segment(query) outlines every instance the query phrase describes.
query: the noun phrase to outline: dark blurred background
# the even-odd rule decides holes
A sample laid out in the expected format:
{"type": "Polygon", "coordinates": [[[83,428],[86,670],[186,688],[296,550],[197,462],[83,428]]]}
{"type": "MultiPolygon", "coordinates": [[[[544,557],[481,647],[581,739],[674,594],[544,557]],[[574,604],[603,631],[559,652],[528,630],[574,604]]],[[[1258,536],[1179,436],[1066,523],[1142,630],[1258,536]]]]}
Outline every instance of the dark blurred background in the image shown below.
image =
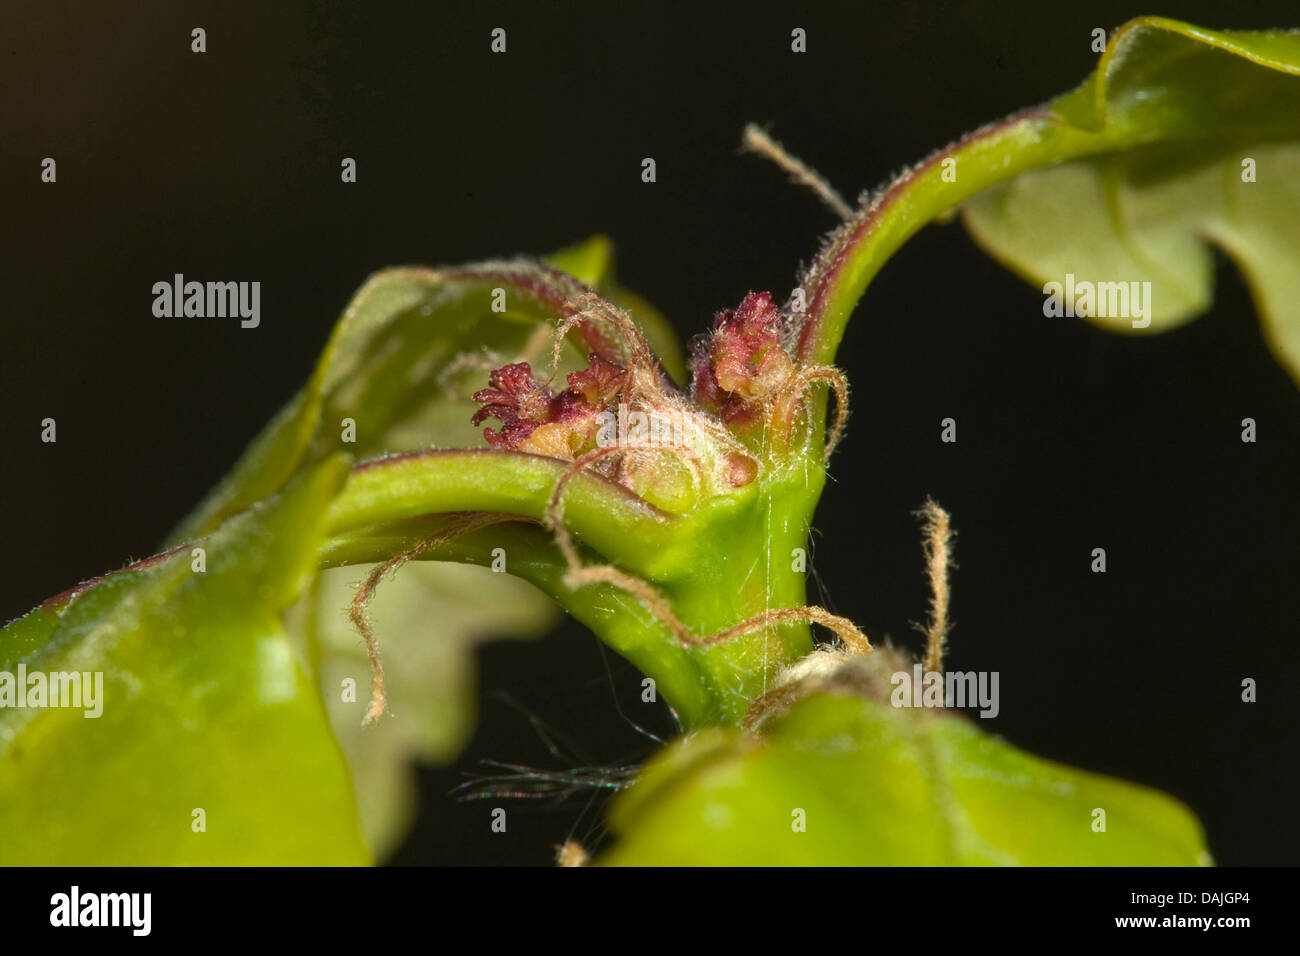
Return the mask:
{"type": "MultiPolygon", "coordinates": [[[[1073,87],[1092,68],[1091,31],[1155,12],[1218,27],[1300,26],[1295,3],[914,3],[707,8],[691,5],[170,3],[78,4],[9,0],[0,14],[1,415],[0,616],[7,620],[77,581],[145,555],[224,473],[248,441],[306,378],[333,322],[365,275],[381,266],[543,253],[601,231],[615,240],[621,280],[653,301],[689,336],[751,289],[786,294],[832,220],[817,202],[759,159],[736,155],[743,124],[756,120],[850,196],[980,124],[1073,87]],[[166,320],[151,315],[151,283],[175,274],[262,282],[262,326],[250,332],[233,320],[166,320]],[[58,159],[57,186],[38,181],[42,157],[58,159]],[[489,54],[490,29],[508,30],[508,54],[489,54]],[[339,183],[343,156],[358,159],[359,183],[339,183]],[[57,418],[58,444],[39,442],[40,419],[57,418]],[[808,30],[808,54],[789,52],[793,27],[808,30]],[[208,53],[190,53],[190,29],[206,28],[208,53]],[[640,182],[642,157],[657,159],[658,183],[640,182]]],[[[813,598],[858,622],[869,634],[910,641],[927,602],[915,508],[930,494],[952,511],[958,535],[950,667],[1001,671],[1002,710],[993,729],[1033,753],[1166,789],[1192,805],[1221,864],[1300,863],[1294,718],[1300,467],[1300,393],[1267,351],[1241,277],[1220,259],[1214,311],[1168,336],[1129,339],[1042,314],[1042,294],[984,258],[957,226],[936,226],[908,244],[867,291],[839,356],[854,386],[853,421],[819,514],[813,598]],[[958,419],[958,445],[938,442],[940,418],[958,419]],[[1089,573],[1091,548],[1106,547],[1109,573],[1089,573]],[[1239,441],[1244,416],[1259,421],[1258,444],[1239,441]],[[1258,680],[1259,703],[1240,702],[1242,678],[1258,680]]],[[[396,863],[545,863],[565,836],[598,841],[600,793],[521,806],[505,839],[487,830],[484,804],[458,803],[448,793],[486,758],[563,769],[526,716],[554,728],[572,765],[636,762],[654,746],[620,711],[654,734],[672,731],[666,713],[638,703],[639,675],[572,623],[540,643],[499,642],[481,651],[482,725],[458,764],[421,773],[424,812],[396,863]]]]}

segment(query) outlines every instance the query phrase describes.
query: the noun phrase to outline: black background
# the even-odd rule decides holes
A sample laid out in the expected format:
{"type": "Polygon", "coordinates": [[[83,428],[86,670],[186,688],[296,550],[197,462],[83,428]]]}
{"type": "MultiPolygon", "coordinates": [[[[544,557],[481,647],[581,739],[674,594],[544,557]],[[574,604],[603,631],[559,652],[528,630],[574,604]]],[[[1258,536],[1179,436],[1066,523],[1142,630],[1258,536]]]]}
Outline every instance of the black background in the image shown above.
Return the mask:
{"type": "MultiPolygon", "coordinates": [[[[1157,12],[1217,27],[1300,26],[1295,3],[888,4],[755,6],[506,4],[65,4],[9,1],[0,15],[1,374],[0,618],[8,619],[79,580],[150,553],[306,378],[332,324],[364,276],[381,266],[543,253],[601,231],[616,241],[620,277],[692,334],[751,289],[785,295],[832,220],[818,203],[757,158],[736,155],[743,123],[756,120],[850,196],[976,126],[1072,87],[1092,68],[1091,30],[1157,12]],[[153,318],[151,284],[175,274],[262,282],[262,324],[153,318]],[[341,157],[358,159],[359,183],[339,183],[341,157]],[[507,28],[508,54],[489,53],[489,30],[507,28]],[[42,157],[58,159],[57,185],[39,182],[42,157]],[[789,52],[792,27],[808,30],[808,54],[789,52]],[[58,444],[39,442],[42,418],[58,419],[58,444]],[[207,29],[207,54],[190,53],[192,27],[207,29]],[[658,183],[640,182],[642,157],[656,157],[658,183]]],[[[854,389],[853,422],[817,517],[815,599],[879,636],[912,642],[927,599],[914,509],[930,494],[951,510],[958,533],[951,668],[1001,671],[1002,711],[993,729],[1034,753],[1163,788],[1189,803],[1205,824],[1216,860],[1226,864],[1297,863],[1300,853],[1291,697],[1295,688],[1300,392],[1267,352],[1242,279],[1220,259],[1213,312],[1167,336],[1131,339],[1041,314],[1042,294],[986,260],[956,225],[925,229],[868,289],[839,354],[854,389]],[[957,418],[959,443],[939,443],[939,419],[957,418]],[[1089,573],[1092,548],[1107,548],[1108,574],[1089,573]],[[1240,420],[1258,420],[1258,444],[1240,442],[1240,420]],[[1240,702],[1240,681],[1259,681],[1259,703],[1240,702]]],[[[543,863],[563,837],[600,838],[588,797],[522,807],[505,837],[488,832],[486,807],[447,795],[484,758],[560,767],[522,713],[558,729],[573,764],[636,761],[652,748],[613,704],[654,733],[670,730],[666,715],[637,701],[638,676],[576,625],[535,643],[498,642],[481,652],[482,726],[457,766],[422,772],[425,812],[396,862],[543,863]]]]}

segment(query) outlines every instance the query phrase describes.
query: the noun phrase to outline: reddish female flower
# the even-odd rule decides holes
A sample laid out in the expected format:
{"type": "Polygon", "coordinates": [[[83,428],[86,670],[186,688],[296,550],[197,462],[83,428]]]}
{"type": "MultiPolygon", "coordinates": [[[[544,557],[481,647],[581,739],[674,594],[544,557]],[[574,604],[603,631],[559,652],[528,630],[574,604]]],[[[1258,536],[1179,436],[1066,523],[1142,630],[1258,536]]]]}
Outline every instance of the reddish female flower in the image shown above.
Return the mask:
{"type": "Polygon", "coordinates": [[[527,362],[508,365],[491,373],[488,388],[475,392],[473,400],[484,404],[470,422],[476,425],[493,416],[502,423],[502,430],[484,428],[484,437],[495,447],[538,453],[571,460],[594,444],[599,413],[616,400],[626,381],[626,370],[591,353],[587,369],[568,373],[567,388],[557,394],[535,379],[527,362]]]}
{"type": "Polygon", "coordinates": [[[790,376],[793,365],[783,345],[785,318],[768,293],[749,293],[736,309],[723,311],[716,316],[713,333],[695,337],[691,343],[692,394],[698,403],[716,410],[725,422],[743,424],[755,419],[766,401],[790,376]]]}

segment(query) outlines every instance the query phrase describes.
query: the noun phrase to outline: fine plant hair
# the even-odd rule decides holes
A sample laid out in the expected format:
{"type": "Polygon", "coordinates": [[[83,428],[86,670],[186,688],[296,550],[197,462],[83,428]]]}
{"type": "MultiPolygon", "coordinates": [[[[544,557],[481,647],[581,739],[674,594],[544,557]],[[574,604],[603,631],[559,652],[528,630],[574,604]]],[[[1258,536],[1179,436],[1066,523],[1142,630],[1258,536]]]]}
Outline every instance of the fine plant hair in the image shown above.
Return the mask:
{"type": "Polygon", "coordinates": [[[788,423],[794,413],[795,405],[803,396],[807,388],[815,381],[827,381],[836,396],[836,411],[823,453],[824,459],[828,461],[844,434],[849,412],[848,389],[847,379],[841,371],[833,366],[808,365],[799,367],[780,387],[773,399],[768,413],[769,419],[788,423]]]}
{"type": "Polygon", "coordinates": [[[571,839],[556,847],[556,865],[563,868],[585,866],[590,858],[589,852],[576,840],[571,839]]]}
{"type": "MultiPolygon", "coordinates": [[[[757,733],[766,721],[786,711],[799,701],[815,693],[837,693],[886,700],[890,693],[889,673],[909,668],[914,658],[912,654],[887,642],[872,659],[878,665],[871,668],[847,641],[844,646],[820,648],[782,670],[771,688],[752,702],[740,725],[747,730],[757,733]]],[[[951,541],[953,534],[949,512],[928,497],[916,514],[923,519],[923,547],[930,590],[930,616],[926,626],[918,627],[927,637],[922,667],[927,673],[941,670],[944,647],[949,630],[948,613],[950,594],[951,541]]]]}
{"type": "Polygon", "coordinates": [[[789,174],[791,181],[809,189],[843,221],[853,217],[853,210],[836,190],[819,174],[787,151],[756,124],[750,123],[744,129],[741,152],[750,152],[767,159],[789,174]]]}
{"type": "Polygon", "coordinates": [[[926,637],[926,647],[923,666],[925,672],[937,672],[941,670],[947,637],[950,629],[948,614],[950,594],[948,574],[951,563],[951,541],[953,534],[950,525],[950,514],[932,499],[927,499],[917,514],[923,521],[922,529],[925,536],[923,546],[931,595],[929,620],[922,630],[926,637]]]}
{"type": "Polygon", "coordinates": [[[384,671],[377,640],[367,614],[368,605],[378,585],[384,578],[429,549],[464,534],[495,524],[519,520],[517,516],[501,513],[472,512],[453,515],[451,525],[436,534],[426,538],[376,567],[357,590],[349,609],[349,617],[365,643],[372,673],[370,701],[362,724],[370,724],[385,712],[387,701],[384,685],[384,671]]]}

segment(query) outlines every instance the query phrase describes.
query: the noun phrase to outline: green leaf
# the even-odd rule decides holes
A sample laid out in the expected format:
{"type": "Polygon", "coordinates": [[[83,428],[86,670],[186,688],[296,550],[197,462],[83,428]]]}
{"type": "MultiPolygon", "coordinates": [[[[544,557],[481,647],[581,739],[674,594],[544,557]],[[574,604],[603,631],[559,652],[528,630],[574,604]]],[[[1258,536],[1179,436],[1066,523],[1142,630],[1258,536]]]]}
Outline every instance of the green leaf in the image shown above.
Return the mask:
{"type": "MultiPolygon", "coordinates": [[[[880,266],[919,228],[965,201],[965,220],[978,242],[997,258],[1036,283],[1063,281],[1067,271],[1089,281],[1151,281],[1155,314],[1149,329],[1168,328],[1204,310],[1210,304],[1212,271],[1206,239],[1222,248],[1245,272],[1277,357],[1300,381],[1300,308],[1296,304],[1297,278],[1289,252],[1298,210],[1295,145],[1300,132],[1300,33],[1276,31],[1212,31],[1156,16],[1131,21],[1115,32],[1094,73],[1078,89],[1045,105],[983,128],[927,158],[872,195],[860,213],[832,236],[803,281],[810,308],[800,333],[800,355],[814,361],[831,362],[849,315],[880,266]],[[1241,183],[1241,161],[1248,156],[1257,160],[1257,183],[1241,183]],[[1071,166],[1029,171],[1077,160],[1071,166]]],[[[1109,326],[1134,331],[1128,319],[1109,326]]]]}
{"type": "Polygon", "coordinates": [[[348,474],[346,463],[335,456],[292,483],[283,493],[239,516],[193,545],[204,549],[205,570],[197,571],[190,546],[88,584],[69,596],[60,596],[0,631],[0,672],[101,674],[100,717],[82,707],[0,708],[0,865],[243,865],[360,864],[368,862],[347,771],[301,651],[287,635],[282,618],[314,574],[327,506],[348,474]]]}
{"type": "Polygon", "coordinates": [[[1034,284],[1060,283],[1067,303],[1070,289],[1106,290],[1087,311],[1112,314],[1083,316],[1098,325],[1116,332],[1142,334],[1173,329],[1205,311],[1212,301],[1214,265],[1207,241],[1218,247],[1242,269],[1275,357],[1300,385],[1300,270],[1297,266],[1295,241],[1300,215],[1300,144],[1232,140],[1198,146],[1155,147],[1030,173],[974,198],[963,207],[964,220],[974,239],[992,256],[1034,284]],[[1243,157],[1256,163],[1257,181],[1241,181],[1243,157]],[[1131,294],[1138,288],[1147,314],[1134,318],[1131,294]]]}
{"type": "Polygon", "coordinates": [[[618,842],[600,862],[619,865],[1198,865],[1210,863],[1198,822],[1182,804],[1153,790],[1033,757],[985,733],[973,720],[940,711],[891,707],[887,698],[815,693],[764,725],[761,732],[712,728],[677,741],[647,765],[637,783],[614,803],[609,817],[618,842]],[[1094,830],[1097,808],[1105,811],[1105,832],[1094,830]]]}
{"type": "Polygon", "coordinates": [[[444,562],[416,562],[405,566],[377,591],[368,611],[390,666],[387,671],[388,716],[372,725],[360,725],[368,698],[370,667],[365,649],[346,614],[357,584],[373,569],[367,565],[324,570],[311,603],[318,654],[319,681],[334,731],[349,761],[366,840],[376,859],[383,860],[395,849],[414,819],[417,803],[414,763],[442,764],[454,759],[473,730],[477,709],[477,686],[473,653],[476,645],[494,638],[536,638],[550,629],[560,612],[551,600],[520,578],[480,567],[444,562]],[[350,681],[354,693],[344,696],[344,682],[350,681]]]}
{"type": "MultiPolygon", "coordinates": [[[[259,436],[230,475],[174,534],[173,541],[186,541],[281,487],[291,476],[339,449],[363,459],[385,458],[378,469],[360,469],[348,489],[370,494],[362,501],[350,493],[336,503],[335,519],[348,520],[352,503],[369,507],[361,519],[413,515],[472,507],[467,496],[479,488],[497,492],[510,485],[511,463],[528,457],[491,452],[470,420],[478,406],[468,398],[487,383],[487,370],[525,357],[544,369],[552,363],[549,330],[567,300],[589,286],[624,307],[641,327],[671,375],[685,376],[681,351],[670,324],[650,305],[614,283],[612,244],[600,235],[547,258],[564,276],[539,272],[531,262],[500,263],[485,269],[387,269],[370,278],[343,313],[308,385],[259,436]],[[453,481],[444,472],[424,495],[401,479],[401,455],[440,446],[475,448],[453,481]],[[342,442],[344,418],[354,421],[356,442],[342,442]],[[505,290],[505,312],[493,311],[495,289],[505,290]]],[[[353,589],[372,569],[365,566],[327,571],[297,625],[309,638],[331,720],[351,766],[367,842],[377,857],[384,856],[401,840],[413,815],[412,761],[452,759],[473,726],[473,682],[468,647],[491,636],[531,637],[550,628],[557,608],[522,580],[462,566],[408,566],[376,592],[371,608],[377,634],[394,666],[389,672],[390,713],[379,724],[360,728],[360,711],[342,699],[340,682],[352,677],[362,711],[368,698],[370,674],[362,642],[345,613],[353,589]],[[466,600],[464,586],[471,580],[477,600],[466,600]]],[[[574,482],[574,511],[611,532],[628,531],[610,511],[653,512],[623,489],[592,496],[585,481],[574,482]]],[[[534,458],[527,493],[539,518],[563,466],[534,458]]],[[[585,366],[585,350],[575,332],[560,371],[585,366]]],[[[511,494],[496,494],[496,506],[524,510],[511,494]]],[[[558,569],[559,555],[546,555],[558,569]]]]}

